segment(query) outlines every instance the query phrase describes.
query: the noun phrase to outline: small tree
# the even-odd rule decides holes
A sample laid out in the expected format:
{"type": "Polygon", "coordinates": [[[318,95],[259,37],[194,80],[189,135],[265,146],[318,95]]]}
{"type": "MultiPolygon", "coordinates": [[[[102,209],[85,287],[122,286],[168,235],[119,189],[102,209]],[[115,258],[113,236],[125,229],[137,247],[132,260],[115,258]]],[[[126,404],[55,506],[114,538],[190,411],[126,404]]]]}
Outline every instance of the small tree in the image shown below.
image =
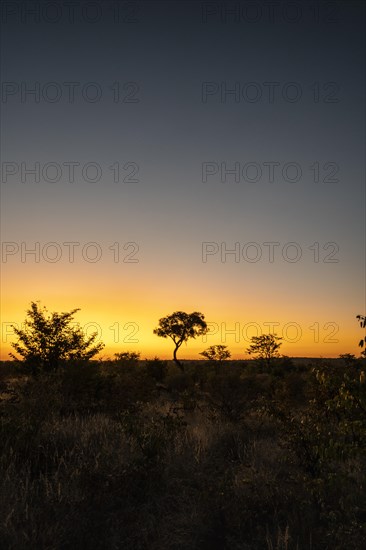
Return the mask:
{"type": "Polygon", "coordinates": [[[249,355],[254,355],[258,359],[265,361],[266,365],[269,367],[275,357],[279,357],[279,353],[278,351],[282,343],[280,343],[281,337],[278,337],[274,334],[266,334],[268,335],[254,336],[251,339],[251,343],[250,347],[246,350],[249,355]]]}
{"type": "MultiPolygon", "coordinates": [[[[366,359],[366,334],[365,337],[360,340],[359,343],[359,347],[364,348],[362,352],[361,351],[361,356],[365,357],[366,359]]],[[[364,315],[357,315],[356,317],[358,320],[362,329],[365,329],[366,327],[366,316],[364,315]]]]}
{"type": "MultiPolygon", "coordinates": [[[[45,307],[41,308],[38,303],[31,302],[31,307],[27,312],[28,319],[25,320],[25,330],[12,326],[12,327],[19,340],[11,345],[22,358],[24,363],[32,368],[34,373],[38,370],[49,371],[56,371],[65,361],[74,360],[89,360],[101,351],[105,344],[101,343],[94,344],[98,333],[93,333],[90,337],[86,337],[80,327],[71,326],[74,315],[80,309],[75,309],[67,313],[48,313],[45,307]]],[[[18,359],[14,354],[9,355],[18,361],[18,359]]]]}
{"type": "Polygon", "coordinates": [[[229,359],[231,356],[231,354],[226,345],[213,345],[208,348],[199,354],[209,360],[221,362],[221,361],[229,359]]]}
{"type": "Polygon", "coordinates": [[[194,312],[189,314],[181,311],[176,311],[170,315],[159,320],[159,326],[152,332],[160,337],[166,338],[168,337],[172,339],[175,345],[173,355],[173,359],[179,368],[184,372],[184,367],[177,357],[177,352],[183,342],[187,342],[189,338],[195,338],[198,336],[206,334],[208,329],[202,313],[198,312],[194,312]]]}

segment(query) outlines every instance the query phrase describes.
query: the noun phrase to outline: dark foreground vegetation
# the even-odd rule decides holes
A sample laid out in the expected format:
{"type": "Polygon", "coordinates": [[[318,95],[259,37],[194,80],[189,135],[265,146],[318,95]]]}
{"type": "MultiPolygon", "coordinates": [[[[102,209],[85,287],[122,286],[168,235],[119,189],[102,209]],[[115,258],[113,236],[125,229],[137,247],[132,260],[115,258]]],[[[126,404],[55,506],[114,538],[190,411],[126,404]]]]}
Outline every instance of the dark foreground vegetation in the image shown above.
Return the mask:
{"type": "Polygon", "coordinates": [[[366,547],[366,385],[363,381],[364,360],[346,357],[338,360],[297,361],[286,358],[275,359],[269,367],[256,361],[185,362],[183,371],[172,362],[132,360],[69,362],[57,371],[30,375],[22,363],[6,362],[0,365],[0,548],[18,550],[31,549],[216,550],[260,550],[305,549],[358,550],[366,547]]]}

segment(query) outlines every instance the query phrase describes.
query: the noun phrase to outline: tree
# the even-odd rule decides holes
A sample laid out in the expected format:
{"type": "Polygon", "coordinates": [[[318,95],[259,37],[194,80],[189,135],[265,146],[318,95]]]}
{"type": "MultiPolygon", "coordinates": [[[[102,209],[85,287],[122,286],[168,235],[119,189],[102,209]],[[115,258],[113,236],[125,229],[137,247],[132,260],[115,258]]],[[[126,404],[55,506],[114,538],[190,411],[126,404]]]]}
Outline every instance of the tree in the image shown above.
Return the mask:
{"type": "Polygon", "coordinates": [[[250,339],[252,343],[248,349],[246,350],[249,355],[254,355],[258,359],[264,360],[267,366],[271,366],[270,365],[275,357],[279,357],[278,351],[282,343],[280,343],[281,337],[277,337],[276,334],[266,334],[268,335],[254,336],[250,339]]]}
{"type": "MultiPolygon", "coordinates": [[[[361,351],[361,356],[365,357],[366,359],[366,336],[360,340],[359,343],[359,347],[364,348],[362,352],[361,351]]],[[[356,317],[358,320],[362,329],[365,329],[366,327],[366,316],[364,315],[357,315],[356,317]]]]}
{"type": "Polygon", "coordinates": [[[222,361],[230,358],[231,357],[231,353],[230,352],[225,345],[213,345],[208,348],[199,354],[209,360],[221,362],[222,361]]]}
{"type": "MultiPolygon", "coordinates": [[[[37,303],[31,301],[31,307],[27,312],[27,317],[24,330],[13,326],[13,329],[19,340],[11,345],[22,358],[24,363],[32,368],[33,372],[40,370],[47,371],[55,371],[68,360],[88,360],[95,356],[104,347],[104,343],[95,343],[97,332],[88,337],[84,334],[80,327],[72,326],[74,315],[80,309],[75,309],[69,312],[58,313],[54,312],[49,315],[46,307],[42,307],[37,303]]],[[[14,354],[10,354],[14,359],[19,360],[14,354]]]]}
{"type": "Polygon", "coordinates": [[[189,338],[195,338],[198,336],[206,334],[208,330],[203,314],[199,312],[194,312],[189,314],[182,311],[176,311],[170,315],[159,320],[159,326],[152,332],[158,336],[165,338],[170,337],[173,341],[175,345],[173,355],[173,359],[179,368],[184,372],[184,367],[178,359],[177,356],[177,352],[183,342],[187,342],[189,338]]]}

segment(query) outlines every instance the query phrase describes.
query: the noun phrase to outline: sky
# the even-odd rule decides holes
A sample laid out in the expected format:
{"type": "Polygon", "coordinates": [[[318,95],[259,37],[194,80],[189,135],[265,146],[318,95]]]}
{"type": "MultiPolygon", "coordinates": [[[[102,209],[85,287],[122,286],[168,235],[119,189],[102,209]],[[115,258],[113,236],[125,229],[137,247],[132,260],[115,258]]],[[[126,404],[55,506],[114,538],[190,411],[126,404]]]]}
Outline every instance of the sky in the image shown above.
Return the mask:
{"type": "Polygon", "coordinates": [[[362,335],[355,316],[366,312],[365,273],[365,7],[363,2],[238,1],[212,2],[187,1],[125,2],[100,1],[58,2],[2,2],[1,10],[1,359],[7,359],[14,336],[10,325],[22,326],[31,301],[38,301],[52,312],[81,308],[75,318],[88,334],[96,330],[105,347],[101,355],[106,358],[123,351],[140,351],[142,357],[172,357],[172,343],[152,334],[160,318],[178,310],[203,312],[211,330],[206,336],[188,342],[179,352],[181,358],[199,358],[199,352],[214,344],[227,344],[234,358],[246,358],[251,336],[273,332],[283,338],[281,352],[290,356],[335,357],[342,353],[360,354],[357,344],[362,335]]]}

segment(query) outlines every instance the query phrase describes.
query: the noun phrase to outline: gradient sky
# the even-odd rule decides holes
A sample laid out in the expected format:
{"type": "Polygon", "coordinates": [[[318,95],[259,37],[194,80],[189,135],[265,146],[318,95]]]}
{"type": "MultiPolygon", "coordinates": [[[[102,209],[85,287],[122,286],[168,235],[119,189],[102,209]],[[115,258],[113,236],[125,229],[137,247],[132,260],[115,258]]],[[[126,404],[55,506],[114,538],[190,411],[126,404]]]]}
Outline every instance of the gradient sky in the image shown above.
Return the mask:
{"type": "Polygon", "coordinates": [[[191,341],[179,351],[182,358],[193,358],[210,344],[226,343],[236,357],[245,357],[251,335],[269,332],[270,324],[284,341],[281,351],[287,355],[336,357],[341,353],[360,353],[356,343],[362,337],[355,316],[365,312],[365,117],[364,2],[340,2],[120,2],[119,22],[116,18],[116,2],[78,2],[72,17],[60,0],[58,12],[43,10],[44,2],[3,2],[1,40],[2,283],[1,287],[2,359],[7,359],[12,339],[8,324],[22,322],[31,301],[39,300],[53,312],[81,308],[75,319],[91,331],[96,327],[106,345],[102,355],[106,357],[121,351],[140,351],[143,357],[171,357],[172,345],[152,334],[159,318],[178,310],[203,312],[212,330],[205,340],[191,341]],[[91,164],[83,178],[82,168],[89,162],[99,165],[100,181],[91,181],[97,173],[91,164]],[[25,171],[40,163],[40,182],[25,171]],[[240,182],[223,168],[231,169],[240,166],[240,182]],[[39,261],[23,250],[40,247],[39,261]],[[74,262],[70,261],[68,241],[76,243],[74,262]],[[120,165],[120,181],[115,182],[111,165],[120,165]],[[273,182],[268,179],[268,163],[276,163],[273,182]],[[278,243],[271,263],[267,242],[278,243]],[[61,167],[60,181],[50,182],[56,173],[53,162],[61,167]],[[209,241],[212,253],[203,261],[202,250],[209,241]],[[206,162],[217,173],[203,177],[206,162]],[[25,91],[36,87],[39,82],[40,98],[25,91]],[[77,163],[73,182],[67,164],[77,163]],[[292,262],[296,249],[287,243],[294,243],[302,258],[292,262]],[[297,182],[293,166],[286,163],[295,163],[301,172],[297,182]],[[69,98],[70,83],[74,83],[75,101],[69,98]],[[135,169],[134,182],[122,180],[135,169]],[[257,249],[263,254],[257,262],[251,261],[257,249]],[[224,252],[239,247],[240,257],[224,252]],[[239,98],[224,91],[239,88],[239,98]],[[270,99],[268,83],[276,83],[270,99]],[[296,91],[302,92],[297,101],[291,101],[296,91]],[[92,103],[96,89],[102,96],[92,103]],[[25,11],[31,5],[37,15],[25,11]],[[253,101],[255,91],[263,96],[253,101]],[[91,261],[98,250],[101,258],[91,261]]]}

